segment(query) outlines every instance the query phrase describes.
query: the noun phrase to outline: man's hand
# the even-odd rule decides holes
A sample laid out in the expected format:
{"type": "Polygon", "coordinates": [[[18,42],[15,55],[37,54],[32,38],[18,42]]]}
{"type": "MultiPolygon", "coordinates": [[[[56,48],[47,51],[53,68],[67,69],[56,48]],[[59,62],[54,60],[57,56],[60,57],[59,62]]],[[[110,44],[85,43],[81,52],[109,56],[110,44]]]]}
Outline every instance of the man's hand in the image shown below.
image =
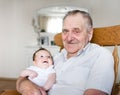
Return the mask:
{"type": "Polygon", "coordinates": [[[16,87],[17,91],[23,95],[47,95],[45,91],[43,89],[39,89],[42,88],[36,85],[26,78],[20,77],[19,77],[16,83],[16,87]]]}

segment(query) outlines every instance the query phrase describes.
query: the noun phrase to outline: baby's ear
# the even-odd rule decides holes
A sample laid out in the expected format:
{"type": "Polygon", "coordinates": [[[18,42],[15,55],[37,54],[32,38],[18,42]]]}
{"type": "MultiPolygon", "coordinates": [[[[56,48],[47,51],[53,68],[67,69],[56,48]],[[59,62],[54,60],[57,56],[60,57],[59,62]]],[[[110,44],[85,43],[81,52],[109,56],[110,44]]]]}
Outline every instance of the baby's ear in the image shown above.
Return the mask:
{"type": "Polygon", "coordinates": [[[34,60],[33,62],[34,66],[36,64],[34,60]]]}

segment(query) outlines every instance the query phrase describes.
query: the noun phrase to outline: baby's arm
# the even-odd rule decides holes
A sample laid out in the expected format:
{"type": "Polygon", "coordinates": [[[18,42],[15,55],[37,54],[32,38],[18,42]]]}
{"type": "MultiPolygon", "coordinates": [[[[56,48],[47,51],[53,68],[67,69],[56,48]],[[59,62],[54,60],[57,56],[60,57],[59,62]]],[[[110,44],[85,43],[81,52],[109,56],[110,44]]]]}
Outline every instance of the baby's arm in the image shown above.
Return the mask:
{"type": "Polygon", "coordinates": [[[52,87],[56,80],[56,74],[55,73],[51,73],[48,78],[46,83],[43,88],[47,91],[48,90],[52,87]]]}
{"type": "Polygon", "coordinates": [[[37,77],[38,74],[34,71],[32,70],[26,69],[22,71],[20,75],[22,77],[28,77],[33,78],[37,77]]]}

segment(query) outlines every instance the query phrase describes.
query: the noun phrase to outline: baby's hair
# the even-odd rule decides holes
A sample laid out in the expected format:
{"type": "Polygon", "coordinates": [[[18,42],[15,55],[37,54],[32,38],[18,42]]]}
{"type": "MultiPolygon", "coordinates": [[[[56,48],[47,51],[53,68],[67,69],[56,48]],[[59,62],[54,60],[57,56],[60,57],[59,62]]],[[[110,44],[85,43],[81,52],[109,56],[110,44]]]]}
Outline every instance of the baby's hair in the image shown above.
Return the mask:
{"type": "Polygon", "coordinates": [[[50,52],[51,51],[46,50],[48,49],[42,48],[40,48],[34,52],[33,56],[33,60],[34,62],[36,53],[42,50],[43,50],[47,51],[50,55],[53,62],[53,58],[50,52]]]}

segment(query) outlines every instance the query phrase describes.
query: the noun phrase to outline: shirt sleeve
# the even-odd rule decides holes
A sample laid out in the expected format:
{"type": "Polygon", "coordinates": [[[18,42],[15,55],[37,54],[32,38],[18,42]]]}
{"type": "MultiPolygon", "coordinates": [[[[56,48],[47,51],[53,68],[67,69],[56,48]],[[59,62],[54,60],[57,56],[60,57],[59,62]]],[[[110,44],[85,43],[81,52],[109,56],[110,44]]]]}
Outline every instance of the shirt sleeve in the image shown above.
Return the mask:
{"type": "Polygon", "coordinates": [[[114,81],[114,62],[112,54],[108,52],[103,52],[101,53],[100,53],[98,57],[96,58],[98,58],[95,62],[95,63],[92,68],[89,75],[86,87],[86,89],[97,89],[107,93],[110,94],[111,92],[114,81]]]}

